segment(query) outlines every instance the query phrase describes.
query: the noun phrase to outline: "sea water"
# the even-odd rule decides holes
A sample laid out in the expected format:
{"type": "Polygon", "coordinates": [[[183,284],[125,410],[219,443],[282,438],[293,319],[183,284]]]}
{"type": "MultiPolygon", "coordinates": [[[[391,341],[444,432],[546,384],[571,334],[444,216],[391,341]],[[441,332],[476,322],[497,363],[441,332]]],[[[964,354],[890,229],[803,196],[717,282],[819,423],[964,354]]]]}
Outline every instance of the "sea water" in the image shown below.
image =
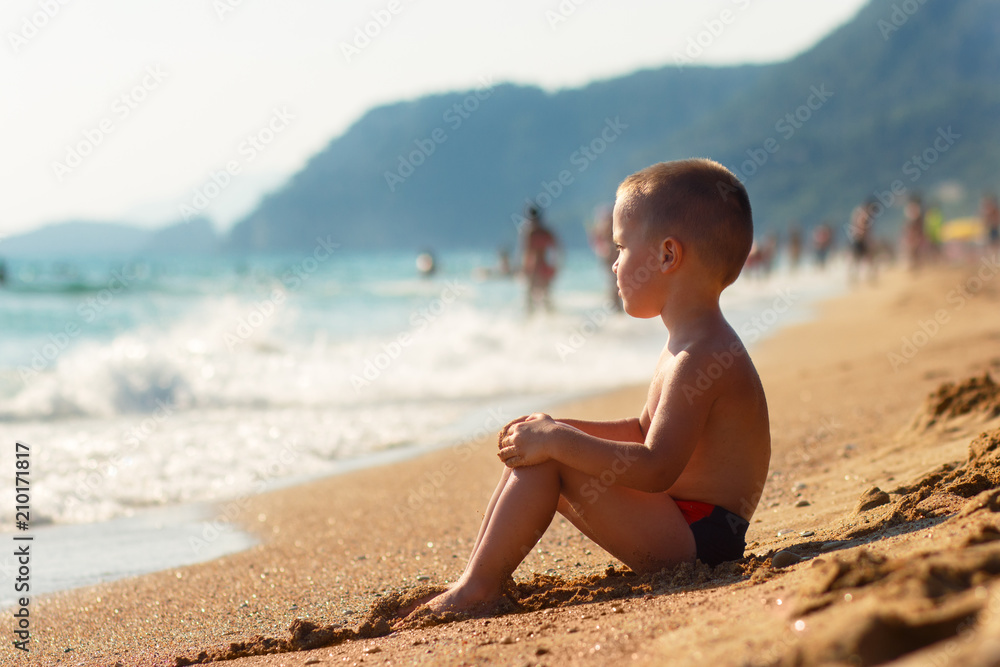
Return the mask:
{"type": "MultiPolygon", "coordinates": [[[[496,431],[503,422],[562,400],[648,380],[666,338],[662,322],[621,316],[611,305],[607,269],[585,250],[567,252],[553,290],[554,311],[526,315],[524,282],[491,272],[492,255],[459,251],[438,256],[438,270],[428,278],[418,274],[413,253],[349,253],[320,239],[312,251],[287,256],[156,259],[118,258],[8,261],[6,285],[0,288],[0,460],[11,474],[0,474],[0,532],[14,529],[14,442],[31,446],[31,525],[44,533],[55,550],[81,551],[85,535],[126,535],[138,525],[134,543],[150,539],[145,527],[158,527],[174,545],[214,516],[212,508],[267,489],[459,442],[472,435],[496,431]],[[150,520],[150,509],[188,508],[150,520]]],[[[790,322],[808,318],[813,303],[843,286],[842,275],[804,269],[765,280],[741,279],[724,293],[723,309],[749,346],[790,322]]],[[[112,568],[88,573],[78,561],[60,569],[47,590],[190,562],[247,546],[234,530],[223,539],[189,541],[188,552],[154,558],[147,543],[148,568],[112,568]]]]}

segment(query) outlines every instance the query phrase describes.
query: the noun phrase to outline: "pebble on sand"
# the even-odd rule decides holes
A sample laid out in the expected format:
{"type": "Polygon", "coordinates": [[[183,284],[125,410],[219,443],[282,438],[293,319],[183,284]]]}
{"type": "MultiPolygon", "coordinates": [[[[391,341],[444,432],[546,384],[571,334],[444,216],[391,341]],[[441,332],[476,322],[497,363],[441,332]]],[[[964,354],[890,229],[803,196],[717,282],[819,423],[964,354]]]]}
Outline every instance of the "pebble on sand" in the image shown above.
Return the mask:
{"type": "Polygon", "coordinates": [[[772,559],[772,567],[777,568],[784,568],[799,562],[803,560],[799,555],[787,550],[781,550],[774,555],[772,559]]]}

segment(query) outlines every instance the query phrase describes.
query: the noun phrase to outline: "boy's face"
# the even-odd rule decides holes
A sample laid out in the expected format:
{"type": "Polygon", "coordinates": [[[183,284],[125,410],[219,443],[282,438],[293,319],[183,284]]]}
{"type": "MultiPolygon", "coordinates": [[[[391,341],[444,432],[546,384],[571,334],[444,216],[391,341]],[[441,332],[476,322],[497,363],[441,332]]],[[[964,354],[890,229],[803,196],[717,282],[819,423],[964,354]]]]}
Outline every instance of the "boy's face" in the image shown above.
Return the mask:
{"type": "Polygon", "coordinates": [[[658,290],[656,286],[661,275],[657,249],[657,244],[650,241],[642,223],[625,216],[622,212],[621,200],[616,202],[613,214],[613,239],[619,255],[612,268],[616,277],[625,312],[634,317],[641,318],[648,318],[660,316],[663,305],[657,298],[658,290]]]}

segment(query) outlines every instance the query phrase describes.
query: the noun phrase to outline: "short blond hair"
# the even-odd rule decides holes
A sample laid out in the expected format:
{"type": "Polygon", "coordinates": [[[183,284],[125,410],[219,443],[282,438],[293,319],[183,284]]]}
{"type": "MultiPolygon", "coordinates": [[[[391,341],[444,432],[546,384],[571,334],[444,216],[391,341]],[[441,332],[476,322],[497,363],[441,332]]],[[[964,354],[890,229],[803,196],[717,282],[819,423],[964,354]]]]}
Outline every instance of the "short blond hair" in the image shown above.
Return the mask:
{"type": "Polygon", "coordinates": [[[753,241],[752,211],[746,189],[733,173],[717,162],[706,159],[687,159],[655,164],[629,176],[619,185],[617,196],[621,213],[626,217],[642,224],[648,235],[673,236],[693,248],[704,263],[717,271],[724,288],[736,280],[749,254],[753,241]]]}

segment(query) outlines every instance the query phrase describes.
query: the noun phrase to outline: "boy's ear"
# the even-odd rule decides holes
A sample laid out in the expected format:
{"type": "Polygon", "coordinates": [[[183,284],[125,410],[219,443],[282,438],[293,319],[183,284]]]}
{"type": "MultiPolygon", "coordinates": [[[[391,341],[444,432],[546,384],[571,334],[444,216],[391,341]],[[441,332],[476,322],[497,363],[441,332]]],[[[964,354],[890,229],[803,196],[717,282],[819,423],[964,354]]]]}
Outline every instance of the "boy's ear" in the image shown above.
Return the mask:
{"type": "Polygon", "coordinates": [[[679,240],[674,237],[667,237],[662,241],[660,246],[659,259],[661,273],[668,273],[674,270],[679,266],[683,256],[683,248],[679,240]]]}

